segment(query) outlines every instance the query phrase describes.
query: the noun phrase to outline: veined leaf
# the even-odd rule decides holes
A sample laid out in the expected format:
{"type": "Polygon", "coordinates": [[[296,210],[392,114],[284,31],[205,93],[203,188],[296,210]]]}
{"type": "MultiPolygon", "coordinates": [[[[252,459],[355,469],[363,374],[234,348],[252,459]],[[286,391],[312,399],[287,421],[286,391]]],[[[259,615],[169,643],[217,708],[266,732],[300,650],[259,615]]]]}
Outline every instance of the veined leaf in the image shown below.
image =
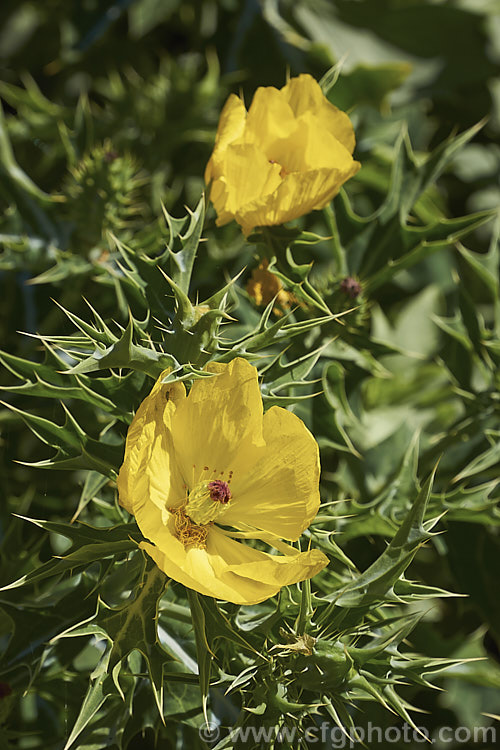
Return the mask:
{"type": "Polygon", "coordinates": [[[117,609],[111,608],[102,603],[98,620],[99,624],[107,633],[113,642],[109,657],[108,671],[112,671],[118,663],[134,650],[140,651],[146,661],[159,714],[163,718],[163,675],[165,662],[172,659],[160,646],[157,633],[158,612],[159,600],[163,593],[167,582],[165,575],[156,565],[152,565],[145,559],[143,579],[139,584],[133,601],[117,609]]]}
{"type": "Polygon", "coordinates": [[[188,210],[189,216],[182,220],[174,220],[164,207],[164,215],[170,233],[169,244],[171,275],[173,280],[186,295],[189,290],[190,280],[203,226],[205,211],[205,197],[202,196],[194,212],[188,210]],[[184,234],[181,233],[189,223],[184,234]],[[181,248],[176,249],[180,244],[181,248]]]}
{"type": "MultiPolygon", "coordinates": [[[[424,523],[424,516],[435,472],[434,471],[422,488],[399,530],[381,556],[365,571],[346,586],[327,596],[326,600],[334,602],[337,607],[362,607],[391,595],[395,583],[406,569],[415,555],[418,548],[431,537],[430,530],[435,522],[424,523]]],[[[394,595],[395,601],[398,597],[394,595]]]]}
{"type": "Polygon", "coordinates": [[[90,683],[79,714],[63,750],[68,750],[105,702],[110,695],[104,691],[104,684],[108,676],[108,666],[110,653],[107,652],[92,675],[90,683]]]}
{"type": "Polygon", "coordinates": [[[199,682],[201,693],[203,711],[206,723],[208,724],[207,706],[211,669],[211,665],[213,654],[207,642],[205,620],[205,613],[200,601],[200,595],[196,592],[189,589],[185,589],[187,594],[190,607],[195,637],[199,675],[199,682]]]}
{"type": "Polygon", "coordinates": [[[132,318],[120,338],[115,338],[115,342],[104,349],[96,349],[93,354],[68,370],[68,374],[77,374],[88,373],[104,369],[112,369],[129,368],[144,372],[154,378],[158,376],[162,370],[179,365],[172,356],[156,350],[152,347],[137,346],[133,341],[134,326],[132,318]]]}

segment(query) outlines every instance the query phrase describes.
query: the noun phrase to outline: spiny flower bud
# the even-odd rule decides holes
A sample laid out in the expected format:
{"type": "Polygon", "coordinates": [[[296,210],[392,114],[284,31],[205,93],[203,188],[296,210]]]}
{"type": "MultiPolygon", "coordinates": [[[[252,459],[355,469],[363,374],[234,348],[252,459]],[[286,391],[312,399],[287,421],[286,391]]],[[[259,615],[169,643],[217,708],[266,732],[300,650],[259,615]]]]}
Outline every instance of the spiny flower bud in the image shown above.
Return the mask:
{"type": "Polygon", "coordinates": [[[352,299],[358,297],[362,290],[362,286],[357,280],[352,277],[347,277],[340,283],[340,289],[344,294],[352,299]]]}

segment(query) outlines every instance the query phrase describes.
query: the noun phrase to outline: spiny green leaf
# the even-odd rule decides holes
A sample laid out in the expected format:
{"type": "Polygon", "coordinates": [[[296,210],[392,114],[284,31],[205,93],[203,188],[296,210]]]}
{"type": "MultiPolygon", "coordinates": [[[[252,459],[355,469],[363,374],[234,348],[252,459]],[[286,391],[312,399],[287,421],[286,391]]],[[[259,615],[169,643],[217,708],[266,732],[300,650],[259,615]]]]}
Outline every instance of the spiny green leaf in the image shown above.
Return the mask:
{"type": "Polygon", "coordinates": [[[77,385],[59,386],[41,381],[35,373],[35,382],[27,382],[22,385],[16,386],[9,386],[2,388],[6,392],[17,394],[17,395],[61,399],[75,399],[82,400],[115,416],[120,419],[124,419],[123,411],[117,408],[113,402],[97,394],[86,386],[85,382],[76,379],[77,385]]]}
{"type": "Polygon", "coordinates": [[[6,172],[10,179],[22,192],[43,203],[49,203],[53,201],[52,197],[40,189],[27,175],[19,166],[15,158],[7,131],[3,109],[0,103],[0,163],[2,166],[2,171],[6,172]]]}
{"type": "Polygon", "coordinates": [[[306,379],[320,357],[325,346],[321,346],[313,352],[308,352],[300,358],[287,362],[285,356],[286,350],[275,357],[260,371],[263,378],[261,389],[262,396],[267,409],[270,405],[292,403],[311,398],[319,393],[309,393],[300,396],[296,389],[305,388],[310,391],[319,381],[306,379]],[[286,395],[281,395],[284,390],[286,395]]]}
{"type": "MultiPolygon", "coordinates": [[[[457,482],[465,478],[486,472],[489,469],[496,466],[500,460],[500,431],[494,430],[487,430],[486,435],[492,444],[491,447],[477,456],[460,472],[455,476],[453,481],[457,482]]],[[[494,475],[498,477],[498,472],[494,475]]]]}
{"type": "Polygon", "coordinates": [[[199,683],[201,692],[203,711],[206,723],[208,724],[207,705],[210,682],[211,666],[213,654],[207,642],[205,620],[205,613],[200,601],[200,595],[196,592],[190,589],[186,589],[191,612],[193,626],[194,630],[199,674],[199,683]]]}
{"type": "Polygon", "coordinates": [[[489,526],[500,526],[500,509],[498,505],[497,489],[500,479],[496,478],[488,482],[468,488],[463,486],[457,487],[450,492],[432,496],[430,502],[433,509],[446,508],[448,520],[465,521],[485,524],[489,526]]]}
{"type": "Polygon", "coordinates": [[[67,408],[62,404],[66,417],[63,425],[59,425],[41,417],[20,410],[9,404],[4,404],[12,411],[20,416],[37,437],[45,443],[57,449],[57,455],[52,459],[48,459],[32,463],[20,462],[30,466],[42,468],[73,469],[77,468],[92,469],[113,478],[118,470],[123,458],[123,450],[122,446],[99,440],[89,437],[76,421],[67,408]]]}
{"type": "Polygon", "coordinates": [[[202,232],[205,212],[205,197],[202,196],[194,212],[189,211],[189,225],[184,235],[181,233],[185,226],[187,219],[184,219],[180,227],[178,219],[176,224],[164,207],[164,214],[170,233],[169,243],[171,275],[174,282],[184,293],[188,293],[190,281],[194,263],[202,232]],[[175,249],[178,244],[182,245],[180,249],[175,249]]]}
{"type": "Polygon", "coordinates": [[[387,516],[396,521],[402,510],[407,508],[411,501],[410,499],[418,488],[417,475],[417,471],[419,451],[419,433],[417,432],[411,440],[401,462],[399,469],[395,477],[391,480],[389,484],[377,497],[373,504],[377,506],[377,511],[387,516]]]}
{"type": "MultiPolygon", "coordinates": [[[[308,330],[334,322],[342,315],[331,315],[302,321],[286,323],[291,314],[284,315],[268,327],[267,322],[272,312],[273,301],[265,309],[255,330],[236,341],[232,342],[231,359],[236,354],[258,351],[279,341],[305,334],[308,330]]],[[[217,357],[218,361],[225,361],[228,355],[224,354],[217,357]]]]}
{"type": "Polygon", "coordinates": [[[423,521],[435,471],[422,488],[414,503],[400,528],[385,551],[367,570],[338,592],[334,592],[325,598],[340,607],[361,607],[381,599],[390,593],[395,583],[408,566],[422,543],[430,538],[429,528],[424,527],[423,521]]]}
{"type": "Polygon", "coordinates": [[[398,273],[409,268],[443,248],[456,244],[459,239],[492,219],[495,214],[491,211],[485,211],[453,219],[441,219],[430,226],[414,228],[410,226],[400,228],[401,243],[403,250],[402,256],[395,259],[388,259],[385,265],[374,274],[366,277],[364,271],[361,275],[364,290],[367,295],[371,294],[382,285],[388,282],[398,273]]]}
{"type": "MultiPolygon", "coordinates": [[[[357,420],[348,403],[345,388],[345,369],[339,362],[331,362],[323,368],[321,381],[326,400],[332,408],[332,413],[328,418],[327,424],[323,426],[323,431],[328,441],[323,440],[321,445],[333,447],[338,445],[341,450],[345,450],[358,457],[360,456],[349,435],[346,426],[356,424],[357,420]]],[[[318,415],[319,425],[323,420],[323,414],[318,415]]]]}
{"type": "Polygon", "coordinates": [[[43,363],[23,359],[5,352],[0,352],[0,361],[18,378],[25,381],[23,385],[3,387],[7,392],[61,399],[76,399],[85,401],[126,422],[130,422],[130,414],[136,403],[144,382],[144,374],[132,372],[118,375],[112,372],[108,376],[100,378],[89,378],[84,375],[76,376],[68,372],[68,365],[50,345],[45,341],[45,354],[43,363]]]}
{"type": "Polygon", "coordinates": [[[131,537],[137,535],[137,526],[135,522],[113,526],[95,527],[83,522],[73,523],[68,523],[36,519],[20,516],[20,518],[48,531],[64,536],[76,544],[99,543],[106,544],[112,542],[120,542],[125,541],[131,537]]]}
{"type": "Polygon", "coordinates": [[[31,278],[29,283],[32,285],[56,284],[69,278],[74,281],[76,277],[88,275],[91,271],[98,271],[93,263],[82,257],[56,250],[55,253],[55,262],[51,267],[31,278]]]}
{"type": "Polygon", "coordinates": [[[500,248],[498,243],[493,244],[488,253],[478,253],[470,251],[461,243],[457,243],[456,247],[459,254],[473,270],[489,290],[494,301],[498,299],[499,293],[499,280],[498,271],[500,248]]]}
{"type": "Polygon", "coordinates": [[[286,252],[287,263],[294,272],[302,278],[300,282],[294,281],[287,276],[275,265],[274,260],[269,264],[268,269],[283,282],[285,288],[298,302],[310,307],[318,309],[327,314],[332,313],[324,301],[322,297],[310,282],[308,277],[312,267],[312,263],[305,266],[298,265],[294,262],[291,250],[289,247],[286,252]]]}
{"type": "MultiPolygon", "coordinates": [[[[423,164],[418,166],[414,180],[408,184],[402,194],[400,214],[403,221],[407,217],[420,195],[426,190],[428,186],[434,183],[457,152],[473,138],[487,122],[483,120],[455,137],[452,136],[438,145],[435,149],[425,160],[423,164]]],[[[414,159],[409,143],[409,161],[414,159]]]]}
{"type": "Polygon", "coordinates": [[[104,691],[104,684],[107,678],[109,658],[111,653],[107,652],[92,675],[90,683],[79,714],[72,729],[69,737],[63,749],[68,750],[105,702],[110,695],[104,691]]]}
{"type": "Polygon", "coordinates": [[[80,514],[89,503],[108,482],[108,478],[97,472],[89,471],[85,477],[85,481],[80,498],[78,506],[71,520],[73,524],[80,514]]]}
{"type": "Polygon", "coordinates": [[[39,416],[21,410],[5,402],[0,402],[14,413],[20,416],[37,437],[42,441],[52,447],[59,449],[63,454],[68,455],[72,450],[79,449],[86,434],[71,420],[67,414],[63,425],[59,425],[39,416]]]}
{"type": "Polygon", "coordinates": [[[114,342],[116,337],[100,317],[94,312],[98,326],[90,324],[82,318],[78,316],[74,313],[68,310],[55,300],[55,303],[81,333],[90,341],[105,346],[114,342]]]}
{"type": "Polygon", "coordinates": [[[99,624],[106,632],[112,640],[112,646],[109,656],[108,671],[114,669],[131,651],[136,650],[141,652],[146,661],[158,710],[163,717],[163,679],[164,663],[170,658],[159,644],[157,630],[159,600],[163,593],[167,582],[165,575],[156,565],[150,565],[145,559],[144,576],[138,587],[133,601],[117,609],[111,608],[102,603],[98,620],[99,624]]]}
{"type": "Polygon", "coordinates": [[[261,656],[257,650],[241,635],[221,609],[215,600],[208,597],[198,596],[198,604],[201,606],[204,616],[205,633],[209,649],[213,646],[214,651],[218,640],[221,639],[235,643],[240,650],[253,652],[251,653],[261,656]]]}
{"type": "Polygon", "coordinates": [[[152,377],[156,377],[165,369],[179,365],[171,355],[160,352],[151,347],[138,346],[133,342],[134,326],[132,318],[120,337],[110,346],[102,350],[96,349],[91,357],[86,358],[68,370],[68,374],[79,374],[93,372],[98,370],[116,368],[128,368],[144,372],[152,377]]]}
{"type": "Polygon", "coordinates": [[[7,590],[35,583],[48,577],[57,576],[81,567],[86,567],[109,557],[131,552],[137,548],[137,543],[132,539],[138,535],[135,524],[104,528],[97,528],[82,524],[74,525],[24,518],[47,531],[60,534],[72,540],[72,545],[64,554],[45,563],[13,582],[4,586],[2,590],[7,590]]]}

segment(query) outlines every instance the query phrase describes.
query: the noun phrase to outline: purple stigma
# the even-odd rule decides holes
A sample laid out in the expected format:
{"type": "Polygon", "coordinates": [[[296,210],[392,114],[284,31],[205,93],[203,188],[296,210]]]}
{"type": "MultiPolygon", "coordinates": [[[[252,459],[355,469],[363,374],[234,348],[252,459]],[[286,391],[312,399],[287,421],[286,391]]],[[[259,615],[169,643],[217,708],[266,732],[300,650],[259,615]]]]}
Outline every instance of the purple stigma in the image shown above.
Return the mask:
{"type": "Polygon", "coordinates": [[[210,496],[213,501],[219,502],[223,504],[227,504],[231,498],[231,494],[228,483],[222,480],[214,480],[209,482],[208,487],[210,492],[210,496]]]}

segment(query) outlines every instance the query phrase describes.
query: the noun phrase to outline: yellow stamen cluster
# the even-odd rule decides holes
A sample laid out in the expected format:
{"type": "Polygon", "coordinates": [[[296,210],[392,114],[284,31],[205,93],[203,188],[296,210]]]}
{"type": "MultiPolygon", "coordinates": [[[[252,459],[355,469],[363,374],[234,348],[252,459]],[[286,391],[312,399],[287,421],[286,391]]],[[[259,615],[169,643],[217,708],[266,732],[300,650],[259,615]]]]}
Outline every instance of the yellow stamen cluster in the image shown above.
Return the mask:
{"type": "Polygon", "coordinates": [[[168,508],[169,512],[174,516],[174,527],[176,537],[182,542],[185,547],[192,546],[201,549],[206,549],[206,540],[209,528],[211,523],[201,526],[193,522],[185,512],[185,506],[178,508],[168,508]]]}

